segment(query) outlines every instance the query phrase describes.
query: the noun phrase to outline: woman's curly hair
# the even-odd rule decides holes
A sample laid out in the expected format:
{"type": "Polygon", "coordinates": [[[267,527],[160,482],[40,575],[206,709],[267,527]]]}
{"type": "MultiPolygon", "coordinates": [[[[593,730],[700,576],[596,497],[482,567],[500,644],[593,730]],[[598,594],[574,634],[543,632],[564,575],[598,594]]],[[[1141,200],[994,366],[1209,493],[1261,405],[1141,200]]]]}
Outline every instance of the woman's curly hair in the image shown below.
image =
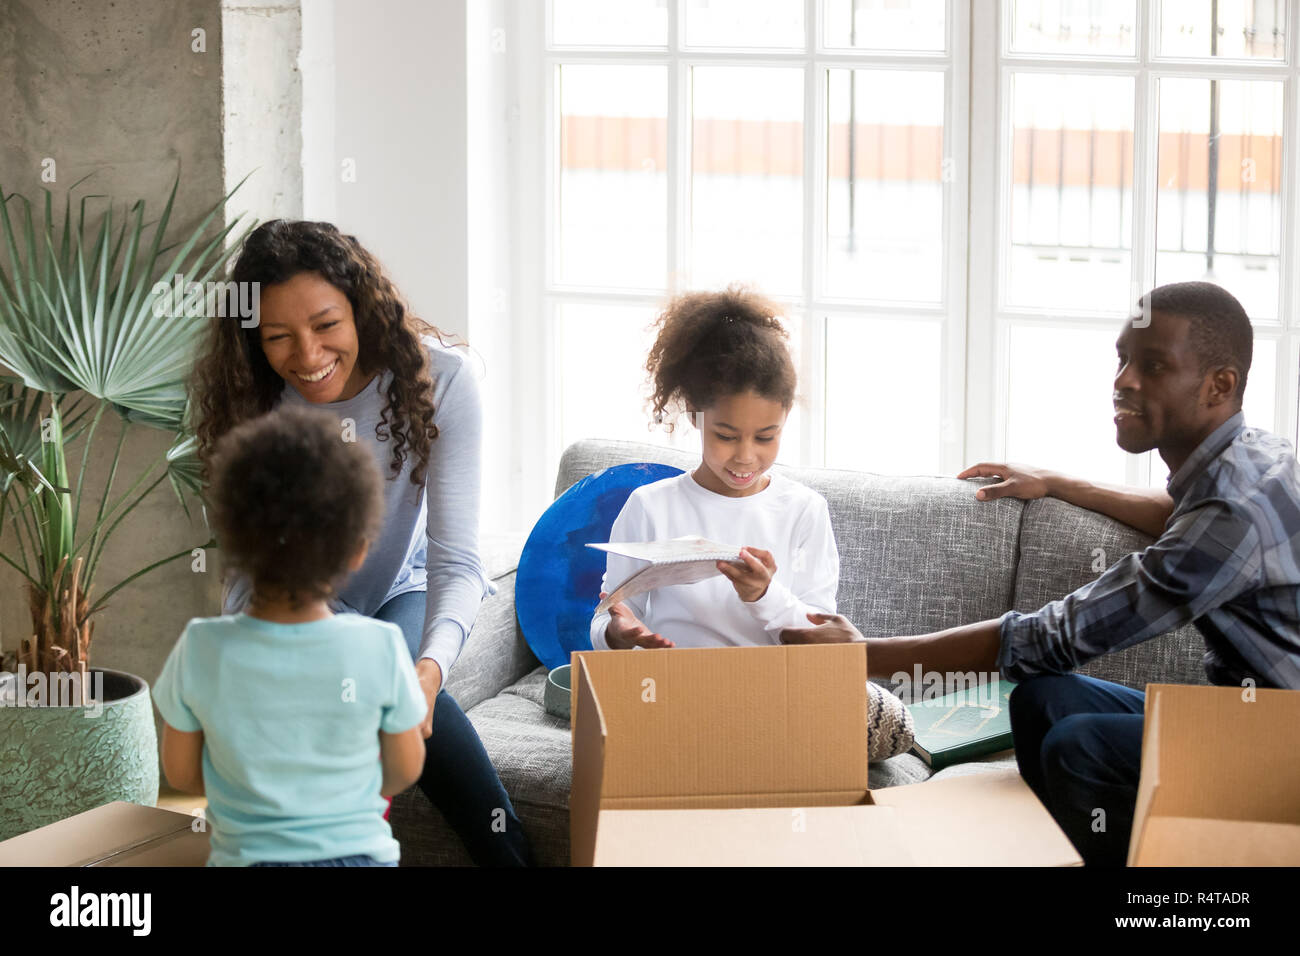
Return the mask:
{"type": "Polygon", "coordinates": [[[674,297],[656,320],[657,335],[646,363],[652,386],[650,402],[654,420],[673,430],[673,419],[687,407],[701,410],[712,406],[719,398],[749,391],[781,404],[787,411],[794,406],[797,378],[787,343],[788,333],[778,318],[783,312],[774,302],[743,287],[734,285],[721,292],[689,292],[674,297]]]}
{"type": "MultiPolygon", "coordinates": [[[[412,314],[378,261],[354,238],[327,222],[273,220],[263,223],[248,236],[231,272],[232,291],[256,281],[262,288],[282,283],[301,273],[316,273],[342,292],[352,306],[358,341],[358,367],[368,376],[387,369],[392,374],[376,436],[380,440],[392,439],[392,476],[399,475],[409,455],[414,458],[410,480],[417,485],[423,484],[436,431],[428,355],[420,336],[432,333],[443,341],[442,332],[412,314]]],[[[286,384],[264,357],[257,325],[247,328],[231,318],[212,318],[204,349],[191,372],[191,390],[196,437],[205,472],[219,440],[233,428],[272,409],[286,384]]]]}

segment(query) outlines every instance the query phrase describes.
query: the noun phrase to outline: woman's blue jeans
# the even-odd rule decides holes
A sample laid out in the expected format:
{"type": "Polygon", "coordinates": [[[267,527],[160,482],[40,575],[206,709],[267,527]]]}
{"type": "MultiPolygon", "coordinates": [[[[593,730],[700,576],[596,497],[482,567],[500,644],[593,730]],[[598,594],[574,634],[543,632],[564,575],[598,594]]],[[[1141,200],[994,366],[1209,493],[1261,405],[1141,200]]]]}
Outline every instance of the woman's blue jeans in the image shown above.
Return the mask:
{"type": "MultiPolygon", "coordinates": [[[[524,866],[532,864],[531,848],[509,798],[471,722],[451,695],[441,689],[434,704],[432,736],[426,740],[425,764],[418,785],[459,836],[474,862],[481,866],[524,866]]],[[[407,592],[388,601],[373,617],[397,625],[402,631],[414,659],[423,634],[426,599],[425,592],[407,592]]]]}

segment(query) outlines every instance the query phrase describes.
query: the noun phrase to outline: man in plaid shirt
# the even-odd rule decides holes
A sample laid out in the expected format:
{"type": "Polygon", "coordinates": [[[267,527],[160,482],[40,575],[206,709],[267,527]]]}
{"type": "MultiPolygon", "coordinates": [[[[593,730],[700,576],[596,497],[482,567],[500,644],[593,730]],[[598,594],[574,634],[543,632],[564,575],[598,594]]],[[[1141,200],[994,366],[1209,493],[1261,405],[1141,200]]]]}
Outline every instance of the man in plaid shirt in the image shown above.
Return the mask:
{"type": "MultiPolygon", "coordinates": [[[[1245,425],[1240,408],[1252,356],[1252,325],[1236,298],[1212,283],[1190,282],[1157,287],[1139,302],[1140,316],[1127,321],[1117,341],[1119,365],[1113,389],[1118,445],[1132,454],[1157,449],[1170,471],[1168,492],[1092,484],[1038,469],[986,463],[972,467],[958,477],[1002,477],[976,494],[980,498],[1054,496],[1108,515],[1158,538],[1147,550],[1124,557],[1087,585],[1031,614],[1009,612],[1001,618],[916,637],[869,640],[868,662],[874,677],[921,668],[940,672],[996,669],[1019,684],[1009,700],[1019,770],[1090,865],[1124,865],[1139,778],[1144,693],[1072,672],[1078,665],[1103,654],[1123,649],[1190,622],[1205,636],[1205,671],[1211,683],[1300,689],[1300,470],[1289,442],[1245,425]],[[1105,810],[1105,828],[1093,830],[1096,809],[1105,810]]],[[[810,617],[818,627],[785,631],[781,638],[789,643],[863,640],[857,629],[839,614],[810,617]]]]}

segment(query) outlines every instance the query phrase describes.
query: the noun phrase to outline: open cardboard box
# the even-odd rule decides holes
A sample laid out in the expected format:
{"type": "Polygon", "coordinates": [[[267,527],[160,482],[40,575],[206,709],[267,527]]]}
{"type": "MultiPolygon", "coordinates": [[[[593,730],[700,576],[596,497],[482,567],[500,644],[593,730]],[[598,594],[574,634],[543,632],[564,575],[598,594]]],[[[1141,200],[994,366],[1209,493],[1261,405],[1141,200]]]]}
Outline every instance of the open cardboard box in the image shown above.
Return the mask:
{"type": "Polygon", "coordinates": [[[989,772],[873,792],[869,790],[866,733],[866,645],[858,644],[586,652],[573,655],[573,781],[570,800],[572,864],[581,865],[1080,865],[1078,853],[1016,771],[989,772]]]}
{"type": "Polygon", "coordinates": [[[117,801],[0,842],[0,866],[205,866],[210,851],[207,829],[196,829],[196,817],[183,813],[117,801]]]}
{"type": "Polygon", "coordinates": [[[1128,859],[1130,866],[1167,866],[1300,865],[1300,765],[1295,756],[1300,717],[1300,691],[1152,684],[1147,686],[1141,772],[1128,859]]]}

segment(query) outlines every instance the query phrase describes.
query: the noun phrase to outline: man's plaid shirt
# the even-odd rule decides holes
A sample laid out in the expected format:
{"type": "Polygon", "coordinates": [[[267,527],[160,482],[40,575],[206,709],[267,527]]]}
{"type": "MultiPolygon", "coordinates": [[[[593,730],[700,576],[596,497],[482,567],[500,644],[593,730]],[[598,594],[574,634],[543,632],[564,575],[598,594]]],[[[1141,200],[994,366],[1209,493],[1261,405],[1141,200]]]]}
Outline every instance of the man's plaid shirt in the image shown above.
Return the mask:
{"type": "Polygon", "coordinates": [[[1191,621],[1205,638],[1204,667],[1212,684],[1238,684],[1250,677],[1258,686],[1300,689],[1300,468],[1288,441],[1245,425],[1239,412],[1205,439],[1167,483],[1175,508],[1161,537],[1144,551],[1124,557],[1087,585],[1031,614],[1009,612],[1002,618],[999,670],[1008,679],[1021,680],[1038,674],[1067,672],[1095,657],[1145,641],[1191,621]]]}

